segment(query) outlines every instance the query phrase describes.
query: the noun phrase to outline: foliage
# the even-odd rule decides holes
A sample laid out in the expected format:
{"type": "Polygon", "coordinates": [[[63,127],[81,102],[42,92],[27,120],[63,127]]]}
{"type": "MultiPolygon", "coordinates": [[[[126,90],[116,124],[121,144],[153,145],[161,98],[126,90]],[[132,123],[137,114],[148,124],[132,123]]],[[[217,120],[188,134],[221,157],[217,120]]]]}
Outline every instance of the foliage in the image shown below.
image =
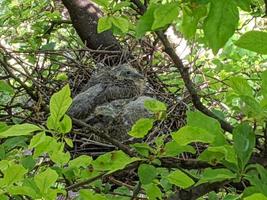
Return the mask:
{"type": "MultiPolygon", "coordinates": [[[[85,126],[77,131],[75,121],[67,113],[72,101],[71,93],[75,93],[74,82],[82,76],[73,77],[75,65],[85,58],[75,51],[84,47],[73,28],[63,14],[64,6],[56,1],[31,1],[27,0],[16,1],[2,0],[0,4],[2,9],[0,13],[0,66],[1,70],[0,91],[0,199],[55,199],[62,197],[74,199],[131,199],[135,198],[166,199],[173,195],[182,194],[179,198],[206,199],[267,199],[267,172],[266,168],[267,136],[266,124],[267,110],[267,76],[266,65],[267,43],[266,22],[262,17],[264,13],[264,2],[260,0],[198,0],[138,1],[144,8],[140,8],[134,1],[94,0],[106,14],[98,20],[98,33],[110,30],[119,38],[137,46],[133,51],[134,55],[142,50],[135,42],[147,43],[152,52],[144,57],[156,76],[156,80],[161,82],[164,90],[162,97],[168,93],[167,98],[174,97],[175,101],[146,101],[144,105],[154,117],[138,119],[128,134],[139,141],[129,145],[111,140],[113,147],[112,151],[98,155],[75,152],[75,140],[71,135],[84,135],[96,129],[85,126]],[[166,55],[170,49],[177,50],[174,43],[166,47],[163,40],[158,44],[158,37],[172,26],[181,40],[186,42],[190,50],[183,58],[186,67],[179,70],[177,64],[166,55]],[[186,123],[182,128],[161,126],[171,118],[174,122],[179,118],[174,111],[180,101],[187,105],[186,123]],[[222,120],[233,127],[232,132],[223,128],[222,120]],[[193,103],[185,103],[181,98],[189,95],[193,103]],[[189,80],[183,77],[189,71],[189,80]],[[72,47],[77,50],[72,51],[64,50],[72,47]],[[198,107],[197,96],[202,106],[198,107]]],[[[79,69],[94,62],[91,58],[80,65],[79,69]]]]}

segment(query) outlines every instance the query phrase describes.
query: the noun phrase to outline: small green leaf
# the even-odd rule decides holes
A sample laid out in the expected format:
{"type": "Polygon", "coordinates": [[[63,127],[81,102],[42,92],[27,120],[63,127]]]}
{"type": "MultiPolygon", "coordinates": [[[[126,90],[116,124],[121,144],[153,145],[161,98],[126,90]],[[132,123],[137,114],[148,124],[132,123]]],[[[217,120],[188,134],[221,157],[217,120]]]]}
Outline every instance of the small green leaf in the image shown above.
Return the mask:
{"type": "Polygon", "coordinates": [[[92,161],[92,157],[86,155],[82,155],[78,157],[70,161],[69,160],[69,165],[70,167],[74,167],[78,168],[81,167],[85,168],[89,166],[90,165],[92,161]]]}
{"type": "Polygon", "coordinates": [[[170,173],[167,177],[168,181],[173,184],[184,189],[185,189],[191,186],[195,183],[190,177],[180,170],[176,170],[176,171],[170,173]]]}
{"type": "Polygon", "coordinates": [[[164,104],[166,103],[163,103],[157,100],[146,100],[144,103],[145,108],[154,113],[163,112],[161,111],[166,111],[167,109],[166,105],[164,104]]]}
{"type": "Polygon", "coordinates": [[[128,155],[121,151],[113,151],[100,156],[95,160],[93,162],[93,168],[98,171],[109,171],[109,173],[111,173],[115,171],[120,170],[124,168],[129,164],[138,160],[140,159],[138,158],[132,157],[132,158],[128,156],[128,155]]]}
{"type": "Polygon", "coordinates": [[[233,35],[238,24],[239,18],[239,12],[235,2],[232,0],[210,0],[211,2],[210,10],[208,16],[205,20],[204,25],[204,34],[206,39],[207,39],[209,46],[213,51],[214,54],[217,54],[218,50],[223,47],[230,37],[233,35]]]}
{"type": "Polygon", "coordinates": [[[152,129],[154,121],[154,119],[144,118],[142,118],[138,120],[133,126],[131,130],[128,134],[133,137],[138,138],[143,138],[149,131],[150,130],[152,129]]]}
{"type": "Polygon", "coordinates": [[[173,141],[166,143],[164,150],[165,150],[163,154],[163,156],[171,157],[173,156],[177,156],[182,153],[184,152],[188,152],[193,154],[195,153],[195,149],[191,146],[188,145],[184,146],[179,145],[177,142],[173,141]]]}
{"type": "Polygon", "coordinates": [[[156,184],[152,183],[145,185],[142,187],[144,188],[146,193],[149,198],[149,200],[161,200],[162,198],[162,193],[160,189],[156,184]]]}
{"type": "Polygon", "coordinates": [[[214,141],[215,137],[215,135],[203,129],[195,127],[187,126],[185,126],[181,128],[176,132],[174,132],[171,134],[173,139],[180,145],[183,146],[185,146],[190,143],[195,142],[211,143],[214,141]]]}
{"type": "Polygon", "coordinates": [[[108,200],[105,196],[100,194],[96,194],[90,190],[86,189],[83,189],[79,190],[79,199],[84,200],[108,200]]]}
{"type": "Polygon", "coordinates": [[[3,170],[4,177],[2,181],[3,184],[7,186],[9,186],[16,182],[21,181],[24,177],[24,176],[27,172],[27,170],[21,165],[15,164],[10,165],[4,172],[3,170]]]}
{"type": "Polygon", "coordinates": [[[72,120],[68,115],[64,115],[63,119],[59,122],[60,128],[60,132],[63,133],[67,133],[71,131],[72,127],[72,120]]]}
{"type": "Polygon", "coordinates": [[[127,33],[129,28],[129,24],[128,20],[122,17],[113,17],[115,16],[111,17],[112,24],[118,28],[124,33],[127,33]]]}
{"type": "Polygon", "coordinates": [[[55,78],[55,80],[61,81],[65,81],[68,80],[68,77],[66,73],[61,73],[57,74],[57,76],[55,78]]]}
{"type": "Polygon", "coordinates": [[[14,136],[29,135],[36,131],[38,131],[42,130],[42,129],[35,125],[26,123],[24,124],[14,125],[12,126],[8,129],[2,132],[0,132],[0,138],[12,137],[14,136]]]}
{"type": "Polygon", "coordinates": [[[48,119],[47,120],[47,127],[52,130],[58,130],[61,125],[60,126],[60,121],[70,106],[72,102],[72,100],[70,96],[70,89],[68,83],[67,85],[63,87],[60,91],[52,95],[50,102],[50,115],[48,119]]]}
{"type": "Polygon", "coordinates": [[[154,30],[165,27],[167,25],[172,23],[174,19],[176,19],[178,15],[179,11],[179,6],[177,2],[172,2],[174,3],[170,3],[162,4],[158,5],[155,11],[154,12],[154,21],[152,25],[152,30],[154,30]]]}
{"type": "Polygon", "coordinates": [[[151,183],[156,177],[157,175],[157,171],[155,167],[151,165],[147,164],[141,164],[138,169],[138,176],[140,180],[140,182],[144,185],[151,183]]]}
{"type": "Polygon", "coordinates": [[[41,45],[41,50],[54,50],[56,45],[56,43],[55,42],[51,42],[47,44],[46,44],[42,46],[41,45]]]}
{"type": "Polygon", "coordinates": [[[25,195],[31,197],[33,199],[37,199],[36,191],[32,188],[27,186],[11,186],[7,188],[8,192],[12,195],[25,195]]]}
{"type": "Polygon", "coordinates": [[[206,168],[203,173],[201,178],[197,184],[197,185],[208,182],[210,183],[233,179],[236,178],[236,174],[227,169],[216,169],[206,168]]]}
{"type": "Polygon", "coordinates": [[[107,30],[111,29],[112,25],[112,22],[110,18],[111,17],[105,16],[100,18],[99,19],[98,21],[97,32],[100,33],[107,30]]]}
{"type": "Polygon", "coordinates": [[[69,162],[70,158],[70,153],[68,152],[63,152],[63,150],[58,150],[60,151],[55,150],[51,153],[49,153],[51,160],[55,163],[62,166],[69,162]]]}
{"type": "Polygon", "coordinates": [[[2,80],[0,80],[0,91],[5,92],[10,94],[14,94],[14,90],[13,89],[9,84],[2,80]]]}
{"type": "Polygon", "coordinates": [[[64,140],[69,147],[73,148],[73,143],[72,139],[68,138],[65,137],[64,140]]]}
{"type": "Polygon", "coordinates": [[[234,148],[236,152],[238,159],[240,168],[243,169],[249,160],[252,153],[253,149],[255,146],[255,135],[253,132],[253,131],[252,127],[247,124],[240,124],[235,128],[233,132],[234,148]]]}
{"type": "Polygon", "coordinates": [[[242,95],[249,96],[253,96],[253,91],[249,84],[248,84],[247,80],[243,79],[245,78],[239,77],[232,77],[232,79],[231,77],[227,83],[228,83],[228,84],[237,94],[242,95]]]}
{"type": "Polygon", "coordinates": [[[48,168],[43,172],[41,173],[36,175],[34,178],[34,180],[37,186],[43,194],[47,193],[50,188],[56,181],[58,177],[58,174],[53,170],[49,168],[48,168]]]}
{"type": "Polygon", "coordinates": [[[267,32],[259,31],[251,31],[247,32],[239,38],[239,40],[235,42],[236,45],[242,48],[259,53],[260,54],[267,54],[267,32]]]}

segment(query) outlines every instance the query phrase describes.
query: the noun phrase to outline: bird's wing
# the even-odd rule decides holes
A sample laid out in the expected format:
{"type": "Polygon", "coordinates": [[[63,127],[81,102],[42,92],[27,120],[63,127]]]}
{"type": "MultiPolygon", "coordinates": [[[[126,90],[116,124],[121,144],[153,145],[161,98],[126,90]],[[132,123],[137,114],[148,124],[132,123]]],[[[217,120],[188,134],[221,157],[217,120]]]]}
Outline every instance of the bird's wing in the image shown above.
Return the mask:
{"type": "Polygon", "coordinates": [[[89,88],[83,92],[79,94],[74,98],[71,106],[68,112],[69,115],[78,119],[83,119],[87,117],[92,111],[96,106],[98,102],[96,100],[99,95],[103,92],[104,88],[102,84],[97,84],[94,86],[89,88]]]}

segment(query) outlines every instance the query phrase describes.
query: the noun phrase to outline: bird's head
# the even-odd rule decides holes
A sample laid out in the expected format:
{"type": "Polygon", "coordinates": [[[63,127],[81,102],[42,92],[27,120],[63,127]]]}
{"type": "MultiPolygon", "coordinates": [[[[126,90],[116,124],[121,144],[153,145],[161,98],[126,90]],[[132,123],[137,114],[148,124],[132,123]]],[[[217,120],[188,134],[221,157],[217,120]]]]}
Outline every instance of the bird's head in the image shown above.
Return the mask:
{"type": "Polygon", "coordinates": [[[145,83],[145,77],[137,71],[137,70],[130,66],[126,64],[122,65],[120,65],[113,68],[111,73],[118,79],[121,80],[132,80],[137,86],[144,87],[145,83]]]}

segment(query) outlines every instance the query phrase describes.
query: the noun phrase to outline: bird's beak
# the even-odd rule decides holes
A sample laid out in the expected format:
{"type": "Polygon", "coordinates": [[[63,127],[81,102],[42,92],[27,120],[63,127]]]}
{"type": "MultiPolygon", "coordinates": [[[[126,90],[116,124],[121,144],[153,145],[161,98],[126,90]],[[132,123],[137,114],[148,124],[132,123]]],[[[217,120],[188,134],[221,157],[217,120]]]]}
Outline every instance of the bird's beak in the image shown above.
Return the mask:
{"type": "Polygon", "coordinates": [[[145,77],[141,74],[137,73],[133,75],[135,76],[133,77],[141,79],[145,79],[145,77]]]}

